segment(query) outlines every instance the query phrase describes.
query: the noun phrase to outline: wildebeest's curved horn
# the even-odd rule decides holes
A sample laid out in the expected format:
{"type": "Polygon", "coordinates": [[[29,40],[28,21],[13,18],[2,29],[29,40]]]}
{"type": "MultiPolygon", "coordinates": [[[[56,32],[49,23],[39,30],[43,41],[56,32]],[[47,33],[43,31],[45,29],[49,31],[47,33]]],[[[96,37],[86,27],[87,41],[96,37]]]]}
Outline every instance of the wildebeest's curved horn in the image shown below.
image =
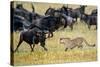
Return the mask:
{"type": "Polygon", "coordinates": [[[32,8],[32,12],[35,12],[35,9],[33,4],[31,3],[32,8]]]}
{"type": "Polygon", "coordinates": [[[87,7],[87,5],[80,5],[80,7],[87,7]]]}
{"type": "Polygon", "coordinates": [[[16,4],[16,8],[20,8],[18,9],[23,8],[23,6],[20,2],[20,4],[16,4]]]}

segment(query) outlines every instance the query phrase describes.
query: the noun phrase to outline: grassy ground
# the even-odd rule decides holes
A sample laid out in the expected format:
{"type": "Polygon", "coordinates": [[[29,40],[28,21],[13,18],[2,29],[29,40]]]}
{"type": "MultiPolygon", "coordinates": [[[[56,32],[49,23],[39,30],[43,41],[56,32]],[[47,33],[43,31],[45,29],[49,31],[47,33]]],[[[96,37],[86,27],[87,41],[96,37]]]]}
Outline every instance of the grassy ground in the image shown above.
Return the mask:
{"type": "MultiPolygon", "coordinates": [[[[19,48],[19,52],[14,53],[14,65],[23,65],[38,64],[42,64],[57,63],[73,62],[88,61],[96,61],[97,59],[97,47],[89,47],[84,44],[84,47],[81,49],[77,48],[77,47],[72,50],[68,50],[66,53],[64,50],[65,49],[64,45],[59,43],[59,39],[62,37],[69,37],[73,39],[73,38],[78,37],[83,37],[87,40],[89,44],[96,44],[97,46],[96,38],[97,40],[97,31],[95,30],[95,26],[92,26],[91,30],[88,29],[86,24],[79,21],[78,20],[77,24],[74,25],[74,29],[72,32],[69,27],[63,30],[59,29],[58,31],[54,32],[54,37],[52,38],[47,39],[46,42],[46,46],[48,49],[48,51],[47,52],[43,50],[43,49],[39,44],[35,46],[35,51],[31,53],[30,50],[31,52],[29,45],[27,43],[23,42],[19,48]]],[[[40,14],[43,14],[49,6],[56,7],[54,8],[60,7],[63,5],[55,4],[46,4],[34,3],[36,11],[37,12],[40,14]]],[[[18,43],[19,39],[20,32],[14,32],[14,41],[13,39],[14,43],[14,49],[15,49],[18,43]]],[[[97,7],[91,6],[90,6],[86,8],[86,13],[91,13],[89,12],[97,7]]],[[[26,8],[31,11],[31,7],[30,5],[25,3],[24,6],[26,8]]],[[[69,6],[74,8],[79,7],[74,5],[69,5],[69,6]]]]}

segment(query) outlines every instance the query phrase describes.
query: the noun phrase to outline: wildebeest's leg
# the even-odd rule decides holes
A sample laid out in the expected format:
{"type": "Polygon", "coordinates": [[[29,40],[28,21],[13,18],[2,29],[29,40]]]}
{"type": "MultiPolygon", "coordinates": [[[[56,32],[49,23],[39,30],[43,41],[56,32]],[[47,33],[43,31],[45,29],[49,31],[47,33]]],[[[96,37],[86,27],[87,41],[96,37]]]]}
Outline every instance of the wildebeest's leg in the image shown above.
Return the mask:
{"type": "Polygon", "coordinates": [[[41,43],[40,45],[44,48],[45,51],[47,51],[47,48],[45,47],[45,43],[41,43]]]}
{"type": "Polygon", "coordinates": [[[91,25],[89,23],[88,28],[90,30],[91,25]]]}
{"type": "Polygon", "coordinates": [[[51,37],[53,37],[53,32],[49,32],[51,33],[51,37]]]}
{"type": "Polygon", "coordinates": [[[64,50],[67,51],[69,49],[67,48],[64,50]]]}
{"type": "Polygon", "coordinates": [[[75,17],[76,21],[77,23],[77,17],[75,17]]]}
{"type": "Polygon", "coordinates": [[[83,19],[82,14],[80,20],[83,24],[84,21],[84,17],[83,19]]]}
{"type": "Polygon", "coordinates": [[[49,32],[48,34],[48,38],[53,37],[53,32],[49,32]]]}
{"type": "Polygon", "coordinates": [[[73,24],[70,25],[71,30],[73,30],[73,24]]]}
{"type": "Polygon", "coordinates": [[[50,31],[48,34],[48,38],[50,38],[50,31]]]}
{"type": "Polygon", "coordinates": [[[35,43],[36,42],[34,42],[36,37],[34,35],[32,39],[33,45],[33,46],[32,48],[32,44],[30,44],[31,50],[32,51],[34,51],[35,43]]]}
{"type": "Polygon", "coordinates": [[[23,31],[20,35],[20,39],[18,44],[17,47],[14,52],[16,52],[23,41],[23,31]]]}
{"type": "Polygon", "coordinates": [[[96,31],[97,29],[97,24],[96,26],[96,31]]]}
{"type": "Polygon", "coordinates": [[[33,44],[33,52],[34,50],[35,44],[33,44]]]}
{"type": "Polygon", "coordinates": [[[65,21],[64,24],[64,28],[67,28],[67,21],[65,21]]]}
{"type": "Polygon", "coordinates": [[[91,26],[90,22],[90,18],[87,22],[88,27],[89,31],[91,26]]]}
{"type": "Polygon", "coordinates": [[[14,52],[16,52],[18,49],[20,45],[23,41],[21,38],[17,46],[17,47],[14,52]]]}
{"type": "Polygon", "coordinates": [[[32,44],[29,44],[31,49],[31,53],[33,51],[32,44]]]}

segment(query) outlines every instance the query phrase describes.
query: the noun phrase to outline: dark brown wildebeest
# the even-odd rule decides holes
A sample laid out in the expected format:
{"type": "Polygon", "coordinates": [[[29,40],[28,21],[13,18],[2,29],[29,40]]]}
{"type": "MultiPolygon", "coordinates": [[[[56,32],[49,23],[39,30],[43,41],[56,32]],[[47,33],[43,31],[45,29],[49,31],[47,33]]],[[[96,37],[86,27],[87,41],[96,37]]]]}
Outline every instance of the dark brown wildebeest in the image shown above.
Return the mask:
{"type": "Polygon", "coordinates": [[[30,25],[35,18],[40,17],[40,15],[36,13],[35,14],[35,9],[33,5],[34,4],[30,4],[32,5],[32,10],[34,11],[31,12],[24,8],[22,4],[17,4],[15,9],[14,7],[14,2],[11,2],[10,6],[11,5],[10,7],[11,11],[11,32],[19,30],[23,30],[27,28],[29,27],[27,26],[31,26],[30,25]]]}
{"type": "MultiPolygon", "coordinates": [[[[59,16],[54,17],[56,16],[44,16],[46,17],[39,18],[33,21],[29,28],[30,28],[30,29],[35,27],[36,26],[42,29],[43,30],[48,30],[49,32],[48,38],[49,37],[53,37],[53,32],[55,32],[60,26],[60,24],[63,24],[62,26],[66,26],[64,25],[66,24],[60,23],[60,19],[63,17],[59,15],[59,16]]],[[[58,13],[57,12],[57,14],[58,14],[58,13]]]]}
{"type": "MultiPolygon", "coordinates": [[[[81,15],[85,13],[85,9],[86,5],[80,5],[80,7],[75,9],[67,7],[69,6],[67,5],[68,6],[63,5],[60,9],[58,9],[60,12],[66,14],[66,15],[71,17],[75,19],[77,21],[78,18],[81,18],[81,15]]],[[[50,9],[49,10],[50,12],[50,9]]]]}
{"type": "Polygon", "coordinates": [[[20,39],[16,49],[15,48],[15,52],[16,52],[23,41],[24,41],[29,44],[29,45],[31,49],[31,51],[34,51],[35,44],[38,44],[40,41],[40,45],[45,49],[43,50],[47,51],[47,48],[45,46],[46,35],[44,34],[47,32],[40,30],[41,29],[34,27],[36,28],[30,29],[26,31],[21,32],[20,37],[20,39]]]}
{"type": "Polygon", "coordinates": [[[97,17],[97,9],[93,9],[95,10],[92,10],[91,15],[96,15],[97,17]]]}
{"type": "Polygon", "coordinates": [[[97,30],[97,15],[89,14],[91,15],[85,14],[83,14],[81,18],[82,23],[83,21],[87,24],[89,29],[91,28],[91,25],[95,25],[97,30]]]}

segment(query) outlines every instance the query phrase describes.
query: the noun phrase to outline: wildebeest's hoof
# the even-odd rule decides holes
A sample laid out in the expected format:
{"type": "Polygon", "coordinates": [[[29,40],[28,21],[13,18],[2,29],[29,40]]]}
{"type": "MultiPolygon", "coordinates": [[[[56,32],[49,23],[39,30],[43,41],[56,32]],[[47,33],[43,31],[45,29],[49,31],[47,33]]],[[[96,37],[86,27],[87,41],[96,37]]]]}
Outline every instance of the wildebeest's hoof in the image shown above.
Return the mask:
{"type": "Polygon", "coordinates": [[[45,49],[45,51],[48,51],[48,49],[45,49]]]}
{"type": "Polygon", "coordinates": [[[31,52],[34,52],[34,50],[31,50],[31,52]]]}

